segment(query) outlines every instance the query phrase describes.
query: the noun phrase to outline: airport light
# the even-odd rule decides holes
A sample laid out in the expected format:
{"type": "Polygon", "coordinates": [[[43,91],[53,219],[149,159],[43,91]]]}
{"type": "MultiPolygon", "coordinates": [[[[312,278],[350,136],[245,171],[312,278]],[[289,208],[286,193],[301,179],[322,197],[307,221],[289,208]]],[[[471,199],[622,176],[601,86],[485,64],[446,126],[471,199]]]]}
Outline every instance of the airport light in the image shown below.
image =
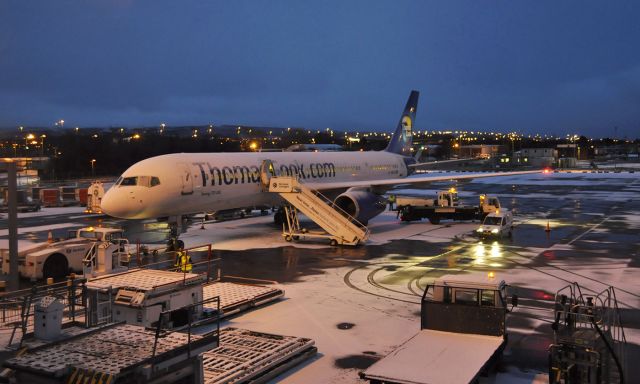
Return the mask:
{"type": "Polygon", "coordinates": [[[40,134],[41,142],[41,157],[44,156],[44,143],[46,136],[46,134],[42,134],[41,136],[40,134]]]}
{"type": "Polygon", "coordinates": [[[92,173],[92,177],[95,177],[95,167],[96,159],[93,159],[90,161],[92,173]]]}

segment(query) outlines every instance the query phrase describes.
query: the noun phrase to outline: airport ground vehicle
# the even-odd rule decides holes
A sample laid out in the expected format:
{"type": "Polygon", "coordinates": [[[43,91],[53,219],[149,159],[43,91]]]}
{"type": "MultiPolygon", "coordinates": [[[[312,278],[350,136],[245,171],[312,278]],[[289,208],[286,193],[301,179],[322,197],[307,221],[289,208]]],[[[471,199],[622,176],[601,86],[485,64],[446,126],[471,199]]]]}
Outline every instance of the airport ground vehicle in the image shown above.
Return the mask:
{"type": "MultiPolygon", "coordinates": [[[[27,191],[23,190],[19,190],[16,195],[17,211],[20,212],[32,212],[39,211],[41,208],[39,201],[34,200],[28,195],[27,191]]],[[[3,190],[0,199],[0,212],[8,212],[8,207],[7,203],[8,199],[8,190],[3,190]]]]}
{"type": "Polygon", "coordinates": [[[100,206],[102,198],[105,193],[103,183],[98,181],[91,184],[88,188],[86,192],[86,213],[103,213],[100,206]]]}
{"type": "MultiPolygon", "coordinates": [[[[507,301],[506,285],[504,281],[489,277],[485,279],[467,278],[460,276],[444,276],[427,287],[421,300],[421,331],[385,357],[374,364],[361,374],[361,378],[367,379],[372,383],[413,383],[467,383],[472,382],[499,358],[507,343],[506,325],[507,301]]],[[[513,298],[513,305],[517,304],[517,298],[513,298]]]]}
{"type": "MultiPolygon", "coordinates": [[[[93,262],[101,252],[103,258],[110,261],[115,266],[127,264],[129,260],[128,247],[128,240],[123,237],[123,230],[114,228],[92,227],[86,227],[76,230],[70,231],[66,240],[56,241],[40,244],[19,253],[19,271],[21,276],[33,280],[48,278],[60,279],[72,272],[83,272],[83,264],[93,262]]],[[[0,250],[3,272],[8,273],[9,265],[8,250],[0,250]]]]}
{"type": "Polygon", "coordinates": [[[480,237],[498,237],[511,236],[513,225],[513,217],[511,212],[505,209],[501,209],[487,215],[484,219],[482,225],[476,230],[480,237]]]}
{"type": "Polygon", "coordinates": [[[479,205],[475,206],[465,205],[459,205],[459,201],[457,192],[453,187],[450,190],[438,192],[436,199],[430,199],[414,197],[396,197],[396,209],[401,220],[404,221],[411,221],[420,220],[424,218],[428,219],[433,224],[439,224],[440,221],[445,219],[458,220],[481,220],[488,214],[496,211],[500,209],[500,203],[498,198],[494,196],[480,195],[479,200],[479,205]]]}

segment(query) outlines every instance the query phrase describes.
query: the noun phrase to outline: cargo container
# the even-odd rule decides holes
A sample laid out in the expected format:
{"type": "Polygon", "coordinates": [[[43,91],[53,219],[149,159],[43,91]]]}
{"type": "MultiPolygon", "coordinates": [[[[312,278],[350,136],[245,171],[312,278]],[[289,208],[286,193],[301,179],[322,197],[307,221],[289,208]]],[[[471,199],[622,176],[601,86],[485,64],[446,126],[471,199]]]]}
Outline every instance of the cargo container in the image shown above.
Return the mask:
{"type": "Polygon", "coordinates": [[[60,193],[60,201],[62,206],[71,206],[76,205],[79,203],[76,199],[76,186],[61,186],[63,187],[59,187],[60,193]]]}
{"type": "Polygon", "coordinates": [[[42,206],[47,207],[55,207],[60,205],[60,193],[59,189],[53,188],[49,188],[45,189],[40,189],[40,199],[42,206]]]}
{"type": "Polygon", "coordinates": [[[76,188],[76,192],[75,197],[76,201],[78,201],[81,206],[87,206],[87,194],[88,188],[76,188]]]}

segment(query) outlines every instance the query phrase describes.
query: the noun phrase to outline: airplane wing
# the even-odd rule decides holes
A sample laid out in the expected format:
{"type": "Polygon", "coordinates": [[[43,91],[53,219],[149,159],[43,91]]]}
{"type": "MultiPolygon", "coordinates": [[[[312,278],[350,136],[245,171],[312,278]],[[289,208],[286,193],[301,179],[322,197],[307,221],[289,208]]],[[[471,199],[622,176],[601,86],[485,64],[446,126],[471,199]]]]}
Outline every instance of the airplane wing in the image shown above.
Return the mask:
{"type": "Polygon", "coordinates": [[[317,190],[329,190],[346,189],[354,187],[359,188],[371,187],[379,193],[399,187],[415,186],[427,185],[434,182],[458,180],[467,180],[481,178],[543,173],[542,169],[532,171],[498,172],[463,174],[452,174],[454,175],[440,174],[437,176],[422,176],[402,178],[361,181],[327,182],[317,182],[305,183],[309,188],[317,190]]]}
{"type": "Polygon", "coordinates": [[[437,165],[456,163],[461,162],[465,162],[482,160],[483,159],[473,158],[465,158],[463,159],[438,160],[427,162],[418,163],[410,164],[407,165],[408,167],[413,169],[417,168],[426,167],[437,165]]]}

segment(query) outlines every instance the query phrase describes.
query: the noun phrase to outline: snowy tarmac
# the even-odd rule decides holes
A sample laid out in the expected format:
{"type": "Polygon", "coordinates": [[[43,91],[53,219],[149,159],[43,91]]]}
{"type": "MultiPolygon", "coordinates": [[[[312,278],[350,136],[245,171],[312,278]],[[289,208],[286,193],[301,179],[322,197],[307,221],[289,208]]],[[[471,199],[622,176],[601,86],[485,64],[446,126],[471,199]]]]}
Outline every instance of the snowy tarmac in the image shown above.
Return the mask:
{"type": "MultiPolygon", "coordinates": [[[[476,205],[479,193],[497,195],[504,206],[513,209],[516,225],[512,239],[480,242],[473,234],[479,223],[442,222],[439,226],[423,222],[403,223],[396,219],[395,212],[386,212],[370,221],[371,237],[366,246],[334,248],[323,242],[286,243],[278,230],[272,226],[272,215],[204,224],[193,222],[181,236],[187,247],[213,242],[216,255],[222,258],[222,274],[277,281],[285,291],[285,300],[229,319],[223,325],[258,331],[311,338],[315,340],[319,353],[317,358],[278,378],[279,383],[359,383],[358,373],[417,333],[419,329],[420,296],[426,285],[444,274],[473,274],[484,277],[490,272],[512,285],[522,303],[508,317],[509,343],[496,373],[483,381],[504,383],[546,380],[548,347],[552,342],[552,305],[555,292],[570,283],[576,281],[588,292],[598,293],[610,285],[615,287],[628,343],[626,359],[630,363],[640,358],[640,173],[569,174],[559,173],[484,179],[462,183],[437,183],[429,190],[403,190],[395,193],[433,196],[435,191],[456,185],[463,201],[476,205]],[[543,231],[548,223],[551,233],[543,231]]],[[[20,215],[20,243],[45,240],[49,226],[57,237],[62,237],[71,227],[102,224],[125,226],[130,242],[163,243],[168,235],[167,223],[145,222],[125,222],[101,216],[82,217],[80,208],[62,208],[20,215]]],[[[640,368],[631,363],[626,374],[631,382],[640,380],[640,368]]],[[[6,233],[0,229],[0,247],[6,247],[6,233]]],[[[6,229],[6,220],[0,217],[0,228],[6,229]]]]}

